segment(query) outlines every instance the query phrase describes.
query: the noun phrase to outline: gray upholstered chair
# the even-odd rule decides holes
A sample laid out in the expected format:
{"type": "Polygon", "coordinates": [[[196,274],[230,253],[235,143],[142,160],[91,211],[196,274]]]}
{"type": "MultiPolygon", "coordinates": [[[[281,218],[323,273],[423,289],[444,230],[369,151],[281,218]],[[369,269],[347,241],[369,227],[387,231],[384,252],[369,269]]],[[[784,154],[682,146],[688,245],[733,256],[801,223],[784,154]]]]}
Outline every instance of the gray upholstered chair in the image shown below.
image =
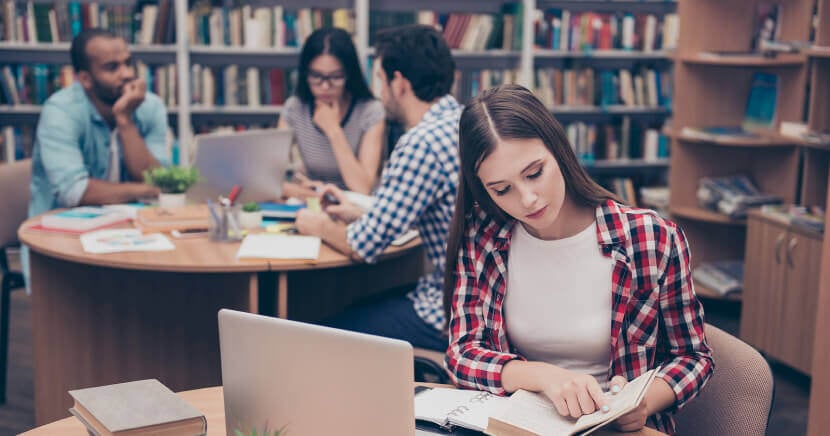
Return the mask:
{"type": "Polygon", "coordinates": [[[27,216],[28,203],[30,198],[31,160],[27,159],[13,163],[0,164],[0,273],[2,277],[0,300],[0,404],[5,403],[6,393],[8,346],[10,294],[12,290],[21,288],[25,285],[22,273],[18,271],[10,271],[6,250],[12,247],[18,247],[17,229],[27,216]]]}
{"type": "Polygon", "coordinates": [[[677,430],[678,435],[706,436],[711,435],[750,436],[765,435],[773,398],[774,386],[772,373],[768,364],[761,354],[752,347],[739,339],[713,326],[706,324],[705,330],[708,343],[712,347],[715,367],[712,377],[698,396],[676,414],[677,430]]]}

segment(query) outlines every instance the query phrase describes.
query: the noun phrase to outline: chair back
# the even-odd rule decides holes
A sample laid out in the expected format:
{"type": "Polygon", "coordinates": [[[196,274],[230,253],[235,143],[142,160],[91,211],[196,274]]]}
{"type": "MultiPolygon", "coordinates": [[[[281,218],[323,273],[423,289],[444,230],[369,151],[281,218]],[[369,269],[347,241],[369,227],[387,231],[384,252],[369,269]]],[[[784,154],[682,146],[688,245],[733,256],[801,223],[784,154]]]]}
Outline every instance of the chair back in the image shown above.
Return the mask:
{"type": "Polygon", "coordinates": [[[748,344],[716,327],[706,324],[705,331],[707,340],[712,349],[715,366],[713,375],[698,396],[676,414],[677,431],[678,435],[721,435],[748,436],[765,435],[773,397],[774,385],[771,369],[761,354],[748,344]]]}
{"type": "Polygon", "coordinates": [[[30,197],[31,160],[27,159],[10,163],[0,163],[0,212],[0,248],[18,243],[17,229],[27,217],[30,197]]]}

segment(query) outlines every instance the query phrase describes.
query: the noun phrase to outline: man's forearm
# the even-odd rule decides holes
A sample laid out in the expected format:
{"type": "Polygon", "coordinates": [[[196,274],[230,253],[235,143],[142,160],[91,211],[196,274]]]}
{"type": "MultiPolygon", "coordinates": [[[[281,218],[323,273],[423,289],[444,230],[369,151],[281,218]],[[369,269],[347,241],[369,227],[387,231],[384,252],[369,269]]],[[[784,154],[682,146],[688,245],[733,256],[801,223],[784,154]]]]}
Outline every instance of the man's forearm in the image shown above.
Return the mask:
{"type": "Polygon", "coordinates": [[[347,240],[347,228],[346,224],[340,221],[327,220],[323,227],[322,240],[340,252],[356,260],[361,260],[359,256],[352,249],[347,240]]]}
{"type": "Polygon", "coordinates": [[[155,193],[153,187],[139,183],[115,183],[94,179],[89,179],[86,189],[80,201],[80,205],[98,205],[124,203],[130,202],[142,198],[153,196],[155,193]]]}
{"type": "Polygon", "coordinates": [[[132,120],[118,120],[117,125],[118,133],[124,154],[123,158],[131,180],[137,181],[141,181],[143,177],[142,173],[146,170],[160,166],[158,160],[151,154],[139,132],[137,127],[132,120]]]}

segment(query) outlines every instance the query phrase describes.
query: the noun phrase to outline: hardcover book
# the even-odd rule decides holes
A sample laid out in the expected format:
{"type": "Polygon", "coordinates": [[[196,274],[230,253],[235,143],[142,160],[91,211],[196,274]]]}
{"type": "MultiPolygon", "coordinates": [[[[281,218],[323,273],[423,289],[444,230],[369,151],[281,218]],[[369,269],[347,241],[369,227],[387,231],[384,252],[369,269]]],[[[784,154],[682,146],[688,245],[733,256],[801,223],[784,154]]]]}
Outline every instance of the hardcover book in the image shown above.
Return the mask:
{"type": "Polygon", "coordinates": [[[631,381],[617,394],[606,393],[610,410],[606,412],[598,411],[576,419],[559,415],[550,400],[542,394],[519,390],[513,393],[509,398],[496,396],[487,392],[472,390],[436,388],[421,390],[415,395],[415,413],[416,421],[425,422],[449,430],[457,427],[480,431],[492,436],[534,436],[587,435],[609,424],[618,418],[637,408],[660,368],[649,371],[631,381]]]}
{"type": "Polygon", "coordinates": [[[204,435],[207,431],[207,421],[202,413],[183,400],[156,379],[144,380],[69,391],[75,402],[70,412],[85,424],[90,433],[97,436],[116,435],[148,435],[179,436],[204,435]]]}
{"type": "Polygon", "coordinates": [[[43,216],[41,219],[41,226],[45,229],[81,232],[90,230],[129,220],[129,216],[121,211],[114,210],[101,207],[78,207],[43,216]]]}

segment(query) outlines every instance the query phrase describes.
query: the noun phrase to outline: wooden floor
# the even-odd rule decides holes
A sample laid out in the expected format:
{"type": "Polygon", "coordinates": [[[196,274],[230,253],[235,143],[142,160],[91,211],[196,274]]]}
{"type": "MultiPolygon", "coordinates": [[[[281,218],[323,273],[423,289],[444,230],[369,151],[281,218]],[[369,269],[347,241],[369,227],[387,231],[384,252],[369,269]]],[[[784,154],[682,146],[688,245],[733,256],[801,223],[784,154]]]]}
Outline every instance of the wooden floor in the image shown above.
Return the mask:
{"type": "Polygon", "coordinates": [[[7,391],[6,396],[7,400],[5,404],[0,405],[0,435],[13,435],[30,429],[34,426],[33,393],[33,356],[31,344],[32,332],[32,326],[29,299],[24,290],[17,290],[12,293],[10,308],[11,313],[10,320],[7,391]]]}

